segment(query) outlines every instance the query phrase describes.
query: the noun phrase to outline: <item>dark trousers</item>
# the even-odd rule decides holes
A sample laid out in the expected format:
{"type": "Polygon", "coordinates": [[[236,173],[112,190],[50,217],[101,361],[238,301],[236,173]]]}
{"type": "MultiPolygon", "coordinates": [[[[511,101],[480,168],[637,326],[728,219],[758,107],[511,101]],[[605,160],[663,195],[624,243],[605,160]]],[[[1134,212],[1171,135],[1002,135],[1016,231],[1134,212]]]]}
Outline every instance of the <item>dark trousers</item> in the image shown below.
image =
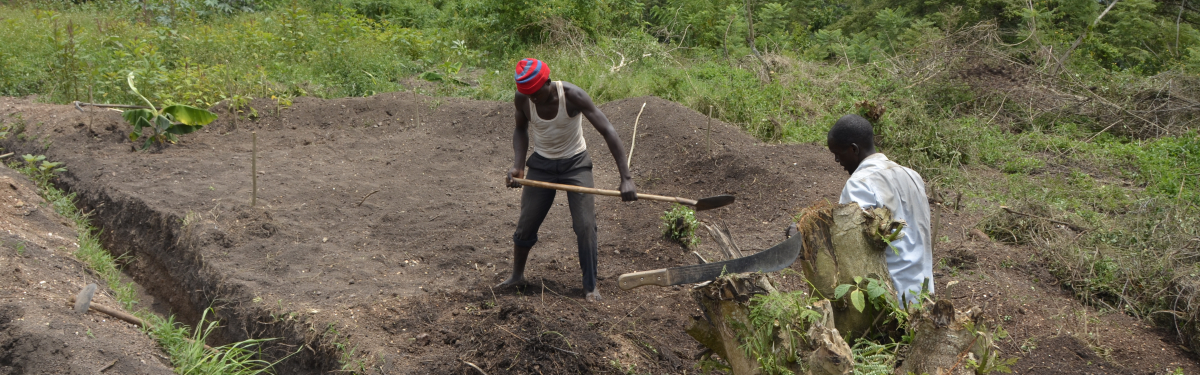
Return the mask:
{"type": "MultiPolygon", "coordinates": [[[[597,230],[594,209],[594,197],[589,194],[567,192],[567,196],[574,230],[577,240],[579,260],[583,275],[583,288],[585,293],[596,291],[597,253],[597,230]]],[[[586,187],[593,187],[592,163],[586,150],[574,156],[563,159],[548,159],[535,152],[527,161],[528,170],[526,179],[586,187]]],[[[525,186],[522,193],[521,210],[513,240],[516,246],[525,247],[533,247],[538,240],[537,233],[554,201],[556,190],[525,186]]]]}

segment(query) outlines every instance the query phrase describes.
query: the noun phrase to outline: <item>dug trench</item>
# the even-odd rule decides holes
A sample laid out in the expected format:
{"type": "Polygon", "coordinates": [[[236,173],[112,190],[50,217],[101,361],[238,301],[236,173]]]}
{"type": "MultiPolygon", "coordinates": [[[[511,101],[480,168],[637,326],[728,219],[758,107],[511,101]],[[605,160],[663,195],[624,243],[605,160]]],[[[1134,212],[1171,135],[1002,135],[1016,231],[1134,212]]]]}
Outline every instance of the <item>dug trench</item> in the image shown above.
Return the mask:
{"type": "MultiPolygon", "coordinates": [[[[192,325],[209,306],[223,325],[210,344],[271,337],[263,354],[269,358],[290,357],[276,367],[278,373],[324,373],[342,369],[365,373],[655,373],[695,373],[700,347],[683,332],[695,308],[686,287],[617,289],[618,274],[695,263],[693,251],[709,260],[721,258],[711,240],[689,250],[662,239],[658,221],[667,204],[596,197],[600,250],[599,285],[604,301],[584,303],[575,244],[565,200],[560,195],[543,226],[526,270],[531,285],[521,288],[493,288],[510,270],[511,243],[520,191],[503,187],[503,177],[512,160],[512,104],[392,93],[371,97],[328,100],[299,97],[287,108],[259,99],[236,115],[222,104],[213,109],[222,119],[174,144],[141,152],[128,142],[129,127],[116,111],[77,111],[73,106],[40,104],[31,99],[0,98],[0,120],[12,128],[2,147],[21,154],[42,154],[69,167],[56,182],[77,195],[80,207],[90,213],[111,253],[128,255],[124,268],[162,305],[145,307],[169,311],[192,325]],[[251,207],[251,158],[257,155],[257,204],[251,207]]],[[[811,144],[764,144],[736,128],[668,101],[650,97],[612,101],[601,106],[633,154],[631,166],[640,192],[696,198],[725,194],[737,195],[736,204],[696,215],[703,221],[725,224],[743,250],[756,251],[777,243],[798,209],[822,200],[836,201],[846,175],[822,146],[811,144]],[[630,141],[637,120],[637,144],[630,141]]],[[[1046,344],[1026,351],[1025,341],[1049,342],[1057,310],[1087,310],[1059,288],[1040,288],[1022,268],[990,266],[986,262],[1030,250],[995,244],[975,244],[967,233],[978,219],[951,209],[943,219],[948,246],[934,251],[937,258],[965,259],[954,270],[973,268],[1004,282],[938,273],[937,287],[961,279],[947,294],[958,304],[989,303],[1002,315],[1020,309],[1005,325],[1013,335],[1005,353],[1022,357],[1056,349],[1046,344]]],[[[1114,326],[1137,329],[1142,341],[1121,343],[1133,347],[1106,358],[1128,367],[1174,363],[1192,369],[1191,361],[1154,328],[1131,325],[1117,313],[1100,317],[1114,326]]],[[[613,189],[617,184],[615,162],[601,138],[585,124],[597,187],[613,189]]],[[[775,277],[787,289],[803,288],[803,282],[786,272],[775,277]]],[[[1019,265],[1044,272],[1035,261],[1019,265]]]]}

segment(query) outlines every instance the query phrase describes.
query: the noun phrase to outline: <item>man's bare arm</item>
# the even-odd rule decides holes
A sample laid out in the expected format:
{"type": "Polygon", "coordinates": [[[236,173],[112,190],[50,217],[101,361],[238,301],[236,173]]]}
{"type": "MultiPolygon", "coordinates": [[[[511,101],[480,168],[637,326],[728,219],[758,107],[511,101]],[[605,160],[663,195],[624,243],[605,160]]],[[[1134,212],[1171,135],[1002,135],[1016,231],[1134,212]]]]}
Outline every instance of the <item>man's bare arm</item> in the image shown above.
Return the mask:
{"type": "Polygon", "coordinates": [[[635,184],[626,162],[622,160],[625,155],[623,144],[614,128],[604,114],[595,105],[591,98],[583,90],[572,84],[564,83],[564,93],[569,104],[574,104],[593,125],[598,132],[604,137],[609,149],[615,160],[621,177],[620,189],[623,202],[637,200],[635,184]]]}
{"type": "Polygon", "coordinates": [[[528,98],[524,95],[519,93],[514,97],[515,115],[515,124],[513,136],[513,147],[514,155],[513,164],[508,173],[506,178],[506,182],[508,186],[513,188],[520,187],[520,184],[514,181],[513,178],[524,178],[525,174],[525,162],[529,144],[528,133],[528,117],[522,107],[528,108],[528,98]]]}

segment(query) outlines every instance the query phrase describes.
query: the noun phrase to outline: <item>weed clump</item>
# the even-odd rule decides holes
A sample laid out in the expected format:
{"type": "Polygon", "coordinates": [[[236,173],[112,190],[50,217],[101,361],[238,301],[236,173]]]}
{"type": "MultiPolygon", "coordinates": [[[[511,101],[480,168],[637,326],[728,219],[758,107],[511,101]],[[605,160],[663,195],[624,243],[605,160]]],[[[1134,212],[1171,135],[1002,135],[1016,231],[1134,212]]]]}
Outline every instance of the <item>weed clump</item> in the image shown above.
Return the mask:
{"type": "Polygon", "coordinates": [[[700,237],[695,233],[700,224],[695,217],[695,211],[688,207],[678,204],[674,204],[671,210],[665,212],[661,218],[664,238],[665,237],[686,247],[694,247],[700,244],[700,237]]]}

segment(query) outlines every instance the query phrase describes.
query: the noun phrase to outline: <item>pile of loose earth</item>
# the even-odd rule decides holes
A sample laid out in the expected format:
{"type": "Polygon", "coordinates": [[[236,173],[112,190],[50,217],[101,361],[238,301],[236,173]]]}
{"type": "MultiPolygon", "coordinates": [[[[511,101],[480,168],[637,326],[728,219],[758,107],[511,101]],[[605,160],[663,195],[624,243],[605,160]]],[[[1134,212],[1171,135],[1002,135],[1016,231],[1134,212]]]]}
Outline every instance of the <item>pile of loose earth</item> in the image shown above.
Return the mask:
{"type": "MultiPolygon", "coordinates": [[[[469,373],[473,364],[490,374],[634,372],[693,373],[699,347],[683,330],[695,308],[685,287],[617,289],[618,274],[694,263],[693,249],[709,260],[721,258],[710,241],[688,250],[661,238],[659,218],[669,205],[653,202],[622,203],[617,198],[597,198],[601,303],[584,302],[570,217],[561,194],[542,229],[526,272],[532,287],[492,289],[510,271],[511,238],[518,212],[519,190],[505,188],[502,179],[511,162],[512,104],[391,93],[365,98],[326,100],[300,98],[288,109],[262,99],[254,102],[258,118],[235,118],[225,106],[213,109],[223,118],[179,143],[148,152],[134,151],[119,112],[78,112],[72,106],[44,105],[25,99],[0,98],[0,119],[20,129],[3,142],[6,149],[46,155],[69,166],[60,183],[76,192],[105,233],[106,247],[138,259],[127,265],[131,274],[185,321],[195,322],[203,308],[212,305],[225,327],[215,340],[228,342],[253,337],[280,337],[267,355],[298,353],[279,368],[283,373],[320,372],[343,366],[386,373],[469,373]],[[251,157],[257,147],[257,206],[251,207],[251,157]]],[[[846,175],[821,145],[765,145],[731,126],[659,98],[634,98],[602,105],[628,147],[638,109],[645,103],[631,165],[640,192],[697,198],[723,194],[737,195],[737,204],[698,214],[699,220],[726,224],[742,249],[756,251],[777,243],[798,209],[822,200],[836,201],[846,175]]],[[[937,285],[962,306],[1001,299],[1031,303],[1048,294],[1064,308],[1083,309],[1055,287],[1025,291],[941,268],[937,285]],[[942,289],[951,280],[961,280],[956,287],[942,289]]],[[[1021,251],[994,244],[981,247],[968,241],[972,218],[951,212],[943,233],[948,241],[934,255],[945,259],[950,252],[1021,251]]],[[[599,188],[617,188],[615,161],[596,132],[585,130],[599,188]]],[[[1014,340],[1040,340],[1050,335],[1043,315],[1035,327],[1032,318],[1010,319],[1014,340]]],[[[1029,284],[1029,276],[1011,268],[975,266],[1002,277],[1029,284]]],[[[1187,362],[1173,349],[1154,358],[1164,363],[1187,362]]],[[[782,285],[799,289],[804,283],[781,275],[782,285]]],[[[1024,356],[1018,342],[1003,349],[1011,356],[1024,356]]],[[[1031,314],[1046,314],[1042,309],[1025,308],[1031,314]]]]}

